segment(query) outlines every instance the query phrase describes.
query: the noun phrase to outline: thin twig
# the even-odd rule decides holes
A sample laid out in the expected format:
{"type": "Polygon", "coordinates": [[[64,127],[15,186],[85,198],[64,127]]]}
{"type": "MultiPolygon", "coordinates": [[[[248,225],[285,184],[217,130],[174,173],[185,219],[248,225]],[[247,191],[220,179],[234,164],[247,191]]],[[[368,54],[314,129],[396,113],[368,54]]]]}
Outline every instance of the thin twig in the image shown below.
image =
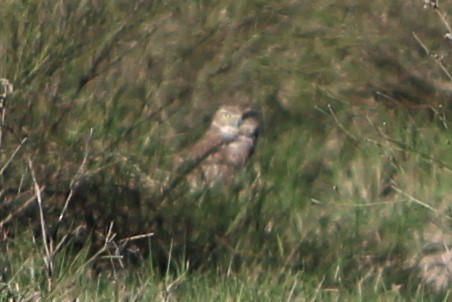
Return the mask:
{"type": "Polygon", "coordinates": [[[34,187],[36,198],[38,204],[40,219],[41,230],[43,243],[46,254],[44,258],[44,262],[46,266],[46,271],[48,282],[48,290],[50,291],[52,288],[53,261],[53,257],[51,249],[52,246],[50,242],[48,242],[47,229],[43,210],[42,203],[41,191],[36,179],[35,172],[33,167],[33,163],[31,159],[32,158],[28,158],[28,163],[30,170],[34,187]]]}
{"type": "Polygon", "coordinates": [[[452,81],[452,76],[449,72],[439,56],[430,52],[430,51],[427,47],[422,41],[416,34],[415,32],[412,32],[413,35],[416,40],[424,50],[426,53],[426,54],[430,56],[440,68],[450,81],[452,81]]]}
{"type": "MultiPolygon", "coordinates": [[[[105,236],[104,245],[93,255],[86,261],[81,265],[77,267],[77,268],[73,274],[76,276],[80,276],[86,267],[90,265],[96,260],[100,258],[100,256],[109,250],[114,242],[115,236],[116,238],[116,233],[113,232],[113,227],[114,223],[112,222],[111,222],[107,231],[107,233],[105,236]]],[[[56,283],[54,288],[53,289],[53,293],[58,292],[59,288],[57,288],[65,283],[56,283]]]]}
{"type": "MultiPolygon", "coordinates": [[[[0,221],[0,228],[1,230],[3,226],[10,221],[16,216],[20,213],[24,211],[26,209],[35,201],[36,197],[36,195],[33,195],[33,196],[26,200],[18,209],[11,213],[0,221]]],[[[40,189],[41,193],[44,189],[45,191],[45,186],[41,186],[40,189]]]]}
{"type": "MultiPolygon", "coordinates": [[[[78,183],[82,177],[84,175],[89,154],[89,148],[93,133],[93,129],[91,128],[85,147],[84,157],[76,173],[70,183],[70,191],[65,201],[65,203],[52,233],[52,242],[56,242],[59,228],[62,223],[70,202],[71,201],[78,183]]],[[[55,253],[61,248],[68,237],[69,236],[65,235],[59,241],[53,253],[55,253]]]]}
{"type": "MultiPolygon", "coordinates": [[[[449,173],[452,173],[452,167],[447,164],[439,159],[427,153],[422,152],[415,149],[414,148],[407,145],[402,142],[395,140],[389,137],[388,135],[381,131],[379,131],[379,132],[385,140],[386,142],[390,143],[395,146],[398,147],[399,150],[404,151],[409,151],[420,156],[420,158],[426,162],[431,163],[437,164],[440,168],[449,173]]],[[[371,142],[377,145],[378,145],[378,142],[369,138],[370,139],[365,139],[369,142],[371,142]]]]}
{"type": "Polygon", "coordinates": [[[397,192],[403,195],[408,198],[409,198],[409,200],[433,212],[437,214],[445,217],[450,220],[452,220],[452,217],[450,217],[441,213],[440,211],[434,208],[425,202],[422,201],[414,197],[406,192],[402,191],[392,180],[391,182],[391,188],[392,188],[397,192]]]}
{"type": "Polygon", "coordinates": [[[322,288],[323,284],[325,280],[325,275],[323,275],[322,279],[318,285],[316,289],[315,293],[312,299],[310,300],[311,302],[316,301],[319,293],[322,288]]]}
{"type": "MultiPolygon", "coordinates": [[[[16,148],[12,155],[11,156],[5,164],[0,170],[0,175],[4,175],[3,174],[5,170],[9,165],[19,151],[28,139],[29,138],[24,138],[16,148]]],[[[1,139],[1,134],[0,136],[0,141],[1,139]]],[[[1,140],[0,143],[1,145],[1,140]]]]}
{"type": "Polygon", "coordinates": [[[328,103],[328,108],[336,123],[340,128],[341,129],[343,130],[345,134],[351,138],[356,141],[359,141],[357,137],[356,137],[345,128],[339,120],[336,115],[331,105],[329,104],[328,103]]]}
{"type": "Polygon", "coordinates": [[[297,280],[295,280],[295,282],[293,284],[289,293],[289,295],[286,301],[288,302],[292,301],[292,298],[294,294],[295,290],[297,286],[297,280]]]}
{"type": "Polygon", "coordinates": [[[104,244],[101,248],[82,265],[77,268],[77,271],[82,271],[85,267],[89,265],[97,259],[98,259],[100,255],[101,255],[108,250],[111,244],[116,236],[116,233],[113,233],[113,227],[114,223],[112,222],[111,222],[108,229],[107,233],[105,237],[104,244]]]}
{"type": "Polygon", "coordinates": [[[446,18],[446,14],[440,10],[438,5],[437,4],[434,8],[435,12],[437,13],[440,18],[440,19],[445,26],[449,33],[451,33],[452,31],[452,29],[446,18]]]}
{"type": "Polygon", "coordinates": [[[70,183],[70,191],[68,197],[67,197],[63,208],[59,216],[57,224],[61,223],[67,210],[70,201],[74,193],[74,191],[78,183],[84,174],[89,154],[89,148],[93,133],[93,129],[91,127],[90,131],[89,136],[85,145],[85,148],[84,157],[81,164],[80,165],[78,170],[73,178],[70,183]]]}
{"type": "Polygon", "coordinates": [[[131,241],[140,239],[144,238],[148,238],[154,236],[154,233],[152,232],[149,233],[141,234],[128,237],[124,238],[120,240],[119,239],[119,243],[125,243],[131,241]]]}

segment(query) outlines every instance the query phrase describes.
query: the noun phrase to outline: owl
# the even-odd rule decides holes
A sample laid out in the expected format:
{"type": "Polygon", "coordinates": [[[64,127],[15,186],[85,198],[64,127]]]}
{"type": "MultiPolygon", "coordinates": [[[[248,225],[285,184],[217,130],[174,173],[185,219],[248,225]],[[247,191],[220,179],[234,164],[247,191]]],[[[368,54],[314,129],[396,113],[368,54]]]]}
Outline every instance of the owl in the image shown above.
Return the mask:
{"type": "Polygon", "coordinates": [[[187,175],[188,183],[193,190],[202,187],[212,187],[218,184],[231,182],[239,171],[244,167],[253,153],[257,142],[259,127],[258,113],[250,108],[243,108],[237,105],[224,105],[219,108],[214,116],[210,127],[201,139],[191,147],[176,158],[175,163],[176,171],[187,175]]]}

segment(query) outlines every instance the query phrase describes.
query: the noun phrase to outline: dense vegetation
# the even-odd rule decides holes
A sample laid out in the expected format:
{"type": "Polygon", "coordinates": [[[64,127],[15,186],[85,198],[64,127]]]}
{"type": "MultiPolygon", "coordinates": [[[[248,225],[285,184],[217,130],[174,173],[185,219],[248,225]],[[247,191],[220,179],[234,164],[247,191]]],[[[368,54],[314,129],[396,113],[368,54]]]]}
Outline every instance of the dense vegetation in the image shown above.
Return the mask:
{"type": "Polygon", "coordinates": [[[212,300],[362,301],[443,300],[450,298],[452,260],[451,239],[452,158],[450,129],[452,78],[448,72],[450,43],[443,35],[450,30],[443,14],[452,10],[445,2],[440,8],[417,1],[296,1],[173,1],[86,1],[5,1],[0,8],[0,72],[2,93],[7,102],[1,134],[0,203],[0,301],[71,300],[212,300]],[[250,104],[261,113],[262,131],[255,156],[233,185],[194,193],[187,189],[184,181],[173,182],[172,158],[202,135],[220,103],[250,104]]]}

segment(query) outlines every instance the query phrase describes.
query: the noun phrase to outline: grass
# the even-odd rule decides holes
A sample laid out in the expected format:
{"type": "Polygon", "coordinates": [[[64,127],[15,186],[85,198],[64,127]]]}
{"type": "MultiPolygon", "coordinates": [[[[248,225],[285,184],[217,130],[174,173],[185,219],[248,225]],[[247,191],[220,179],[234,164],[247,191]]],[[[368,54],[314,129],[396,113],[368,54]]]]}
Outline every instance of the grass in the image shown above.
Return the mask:
{"type": "Polygon", "coordinates": [[[427,262],[433,257],[444,259],[450,246],[451,216],[450,200],[451,165],[449,118],[448,42],[442,39],[445,25],[437,13],[452,11],[448,5],[423,10],[418,2],[361,1],[339,3],[327,0],[309,2],[253,0],[239,3],[191,1],[58,1],[5,1],[0,12],[0,76],[14,84],[14,91],[5,92],[7,110],[2,129],[0,195],[1,255],[0,300],[128,300],[184,300],[389,301],[447,301],[450,297],[450,262],[427,262]],[[193,193],[182,182],[164,191],[171,176],[173,157],[203,134],[219,104],[232,102],[249,103],[261,113],[262,133],[255,156],[232,186],[193,193]],[[441,268],[445,286],[431,276],[441,268]]]}

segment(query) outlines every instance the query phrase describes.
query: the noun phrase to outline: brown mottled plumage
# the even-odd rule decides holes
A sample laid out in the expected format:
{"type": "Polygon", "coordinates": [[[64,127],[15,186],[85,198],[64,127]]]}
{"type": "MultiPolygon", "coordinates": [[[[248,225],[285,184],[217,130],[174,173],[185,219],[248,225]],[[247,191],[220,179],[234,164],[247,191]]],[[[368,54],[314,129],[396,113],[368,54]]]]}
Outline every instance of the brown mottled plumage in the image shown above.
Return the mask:
{"type": "Polygon", "coordinates": [[[175,168],[177,172],[189,174],[188,179],[190,186],[194,189],[204,186],[211,187],[219,183],[232,181],[234,177],[247,162],[251,156],[255,148],[258,135],[259,123],[256,112],[248,108],[244,110],[242,107],[233,105],[224,105],[218,109],[214,116],[211,126],[201,139],[185,152],[178,156],[175,161],[175,168]]]}

